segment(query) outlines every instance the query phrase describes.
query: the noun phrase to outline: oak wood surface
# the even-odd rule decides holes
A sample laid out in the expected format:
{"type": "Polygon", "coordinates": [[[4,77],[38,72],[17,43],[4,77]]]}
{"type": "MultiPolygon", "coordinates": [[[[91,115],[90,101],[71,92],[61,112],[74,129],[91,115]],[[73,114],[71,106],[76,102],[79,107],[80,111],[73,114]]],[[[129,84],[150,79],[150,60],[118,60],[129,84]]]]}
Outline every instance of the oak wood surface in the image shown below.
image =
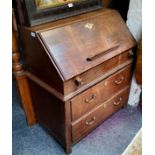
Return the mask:
{"type": "Polygon", "coordinates": [[[94,17],[84,21],[76,22],[72,24],[38,33],[40,36],[48,50],[50,55],[54,60],[64,79],[67,80],[77,75],[82,73],[91,68],[96,66],[110,58],[115,56],[126,50],[131,48],[135,46],[135,41],[119,14],[115,11],[110,10],[112,11],[108,14],[104,14],[98,15],[98,18],[94,17]],[[69,56],[73,59],[68,59],[69,56]],[[91,24],[90,29],[89,28],[91,24]],[[88,28],[87,27],[88,24],[88,28]]]}
{"type": "Polygon", "coordinates": [[[31,80],[29,80],[29,82],[31,90],[33,102],[34,108],[35,106],[37,120],[51,132],[62,145],[63,146],[65,147],[66,140],[65,129],[65,122],[66,116],[65,111],[65,104],[62,104],[62,100],[61,102],[56,96],[52,95],[47,91],[41,87],[31,80]]]}
{"type": "Polygon", "coordinates": [[[122,64],[117,67],[116,67],[99,77],[87,84],[82,87],[81,87],[75,91],[70,93],[70,94],[65,95],[59,92],[55,89],[49,85],[45,82],[40,79],[31,73],[27,71],[26,70],[25,74],[28,78],[29,79],[33,81],[46,90],[50,93],[55,96],[62,101],[65,102],[71,99],[77,95],[93,86],[97,83],[100,82],[111,75],[115,73],[121,69],[133,63],[133,60],[128,60],[128,61],[122,64]]]}
{"type": "Polygon", "coordinates": [[[105,120],[105,119],[118,110],[125,104],[127,103],[129,92],[129,87],[125,88],[126,89],[122,91],[122,90],[115,95],[110,98],[106,102],[102,102],[99,106],[95,108],[91,111],[82,117],[78,120],[72,123],[72,139],[74,143],[75,143],[85,136],[86,135],[99,124],[105,120]]]}
{"type": "Polygon", "coordinates": [[[134,59],[135,52],[134,49],[132,49],[127,51],[104,62],[94,68],[92,68],[85,72],[69,80],[64,83],[64,94],[66,95],[72,92],[76,91],[82,87],[92,82],[93,80],[97,79],[103,75],[105,75],[109,71],[113,69],[118,67],[118,71],[120,66],[128,61],[128,60],[133,59],[134,59]],[[77,83],[77,78],[81,80],[81,82],[79,83],[77,83]],[[130,52],[132,52],[132,55],[130,55],[130,52]]]}
{"type": "Polygon", "coordinates": [[[74,121],[86,113],[91,110],[98,105],[104,102],[105,101],[120,90],[129,85],[130,85],[130,83],[132,75],[132,66],[130,65],[125,68],[117,72],[94,86],[77,96],[72,99],[71,100],[72,117],[72,121],[74,121]]]}
{"type": "Polygon", "coordinates": [[[25,30],[26,29],[21,28],[20,31],[21,36],[23,44],[24,52],[24,57],[26,64],[26,70],[40,78],[42,81],[46,81],[46,83],[50,85],[58,91],[62,93],[63,93],[63,87],[62,78],[58,75],[60,75],[55,67],[52,63],[50,58],[46,53],[44,47],[41,43],[36,37],[32,37],[30,32],[25,30]]]}

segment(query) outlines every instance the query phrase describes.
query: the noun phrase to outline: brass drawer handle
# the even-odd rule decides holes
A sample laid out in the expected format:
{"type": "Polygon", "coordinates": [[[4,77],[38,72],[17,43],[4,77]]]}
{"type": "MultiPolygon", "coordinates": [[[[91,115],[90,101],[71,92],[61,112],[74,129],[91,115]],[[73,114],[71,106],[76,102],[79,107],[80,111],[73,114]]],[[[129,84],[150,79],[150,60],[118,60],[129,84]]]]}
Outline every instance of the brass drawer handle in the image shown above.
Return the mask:
{"type": "Polygon", "coordinates": [[[94,26],[94,24],[92,23],[87,23],[83,26],[86,28],[90,30],[92,30],[94,26]]]}
{"type": "Polygon", "coordinates": [[[89,103],[90,104],[96,97],[96,95],[97,94],[93,93],[90,98],[86,98],[85,101],[85,103],[89,103]]]}
{"type": "Polygon", "coordinates": [[[120,96],[119,101],[115,101],[112,103],[116,106],[120,105],[120,104],[122,100],[122,96],[121,98],[120,96]]]}
{"type": "Polygon", "coordinates": [[[85,124],[88,126],[92,125],[96,119],[95,115],[94,117],[92,117],[90,121],[86,121],[85,124]]]}
{"type": "Polygon", "coordinates": [[[134,54],[132,50],[131,50],[127,53],[129,53],[129,58],[133,56],[134,54]]]}
{"type": "Polygon", "coordinates": [[[82,79],[80,77],[76,77],[75,82],[77,86],[79,86],[83,85],[82,79]]]}
{"type": "Polygon", "coordinates": [[[119,85],[123,82],[124,78],[123,75],[119,81],[115,80],[114,83],[118,85],[119,85]]]}

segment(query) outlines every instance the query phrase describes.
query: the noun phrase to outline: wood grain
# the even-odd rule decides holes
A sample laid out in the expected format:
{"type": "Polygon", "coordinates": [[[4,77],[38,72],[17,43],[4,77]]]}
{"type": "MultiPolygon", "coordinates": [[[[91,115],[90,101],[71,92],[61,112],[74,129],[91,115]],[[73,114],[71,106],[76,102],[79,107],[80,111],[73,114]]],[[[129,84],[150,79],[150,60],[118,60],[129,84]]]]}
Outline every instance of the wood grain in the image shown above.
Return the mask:
{"type": "MultiPolygon", "coordinates": [[[[67,95],[70,93],[71,93],[80,89],[88,84],[90,84],[92,81],[97,79],[101,77],[107,73],[115,68],[117,68],[119,71],[120,66],[125,65],[125,63],[129,61],[129,60],[133,60],[135,55],[135,51],[132,49],[131,49],[116,56],[100,64],[94,68],[92,68],[85,72],[69,80],[64,83],[64,94],[67,95]],[[81,83],[79,86],[77,83],[77,78],[81,79],[81,83]],[[133,51],[133,56],[129,55],[129,52],[133,51]]],[[[132,61],[131,62],[132,64],[132,61]]]]}
{"type": "Polygon", "coordinates": [[[93,129],[107,118],[112,114],[118,110],[125,104],[127,103],[129,92],[129,87],[127,88],[121,92],[120,92],[116,95],[112,96],[110,99],[105,102],[104,102],[85,115],[78,120],[72,123],[72,135],[73,139],[72,139],[74,143],[75,143],[85,136],[86,135],[93,129]],[[119,102],[118,105],[114,105],[115,102],[119,102]],[[89,124],[87,123],[88,121],[89,123],[89,124]],[[120,100],[121,97],[121,102],[120,100]]]}
{"type": "Polygon", "coordinates": [[[104,13],[98,16],[98,18],[91,18],[87,20],[78,22],[68,25],[54,29],[49,30],[39,33],[40,36],[48,50],[50,54],[54,60],[64,79],[67,80],[86,71],[91,68],[96,66],[105,61],[121,53],[121,52],[131,48],[135,46],[135,42],[125,23],[123,21],[119,14],[115,11],[111,11],[109,15],[104,13]],[[98,58],[91,61],[86,61],[91,57],[93,57],[99,54],[98,58]],[[85,27],[88,24],[93,24],[91,29],[85,27]],[[110,52],[106,52],[110,50],[108,49],[114,49],[110,52]],[[103,55],[100,53],[106,53],[103,55]],[[71,57],[73,59],[67,59],[71,57]]]}
{"type": "Polygon", "coordinates": [[[132,67],[131,65],[121,70],[107,78],[101,82],[92,87],[86,91],[75,97],[71,100],[72,114],[72,121],[74,121],[88,112],[98,105],[104,102],[105,101],[120,90],[129,85],[130,85],[132,74],[132,67]],[[117,85],[116,81],[120,81],[119,85],[118,83],[117,85]],[[121,79],[123,76],[123,80],[121,79]]]}
{"type": "Polygon", "coordinates": [[[29,80],[31,90],[32,94],[33,103],[35,107],[36,111],[36,115],[39,122],[42,125],[46,128],[48,129],[48,130],[56,139],[64,148],[66,151],[66,152],[70,153],[71,151],[71,128],[70,121],[71,123],[70,108],[70,103],[68,102],[65,103],[57,98],[56,96],[50,94],[48,91],[41,87],[33,81],[31,80],[29,80]]]}

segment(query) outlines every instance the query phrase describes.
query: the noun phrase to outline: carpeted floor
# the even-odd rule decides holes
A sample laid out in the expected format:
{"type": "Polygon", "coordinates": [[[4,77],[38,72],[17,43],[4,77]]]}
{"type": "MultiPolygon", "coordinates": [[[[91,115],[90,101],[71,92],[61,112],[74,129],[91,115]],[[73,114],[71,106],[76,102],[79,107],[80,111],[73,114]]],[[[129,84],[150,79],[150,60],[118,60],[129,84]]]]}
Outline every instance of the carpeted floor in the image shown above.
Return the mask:
{"type": "MultiPolygon", "coordinates": [[[[71,155],[119,155],[123,152],[137,132],[141,127],[141,120],[142,122],[141,111],[139,107],[137,108],[132,108],[122,109],[115,114],[107,120],[90,134],[77,144],[73,147],[71,155]]],[[[27,125],[23,111],[20,106],[19,99],[16,90],[15,83],[13,80],[13,115],[12,113],[13,119],[13,128],[12,126],[13,134],[13,155],[66,155],[60,145],[39,125],[36,125],[30,128],[27,125]]]]}

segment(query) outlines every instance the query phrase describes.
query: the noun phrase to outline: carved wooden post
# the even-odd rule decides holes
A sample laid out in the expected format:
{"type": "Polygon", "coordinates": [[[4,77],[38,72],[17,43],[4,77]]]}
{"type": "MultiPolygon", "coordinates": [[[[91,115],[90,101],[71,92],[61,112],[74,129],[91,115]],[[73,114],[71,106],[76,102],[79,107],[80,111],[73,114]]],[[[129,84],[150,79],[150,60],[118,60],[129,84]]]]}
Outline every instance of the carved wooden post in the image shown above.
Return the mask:
{"type": "Polygon", "coordinates": [[[110,0],[103,0],[104,7],[108,7],[108,6],[110,2],[110,0]]]}
{"type": "Polygon", "coordinates": [[[17,40],[16,37],[14,29],[12,31],[12,51],[13,73],[15,76],[17,84],[21,98],[22,105],[25,112],[25,113],[27,120],[27,121],[30,126],[36,123],[36,119],[34,109],[32,104],[31,95],[29,89],[29,87],[27,79],[24,73],[23,67],[21,63],[20,62],[20,54],[18,50],[17,40]]]}

